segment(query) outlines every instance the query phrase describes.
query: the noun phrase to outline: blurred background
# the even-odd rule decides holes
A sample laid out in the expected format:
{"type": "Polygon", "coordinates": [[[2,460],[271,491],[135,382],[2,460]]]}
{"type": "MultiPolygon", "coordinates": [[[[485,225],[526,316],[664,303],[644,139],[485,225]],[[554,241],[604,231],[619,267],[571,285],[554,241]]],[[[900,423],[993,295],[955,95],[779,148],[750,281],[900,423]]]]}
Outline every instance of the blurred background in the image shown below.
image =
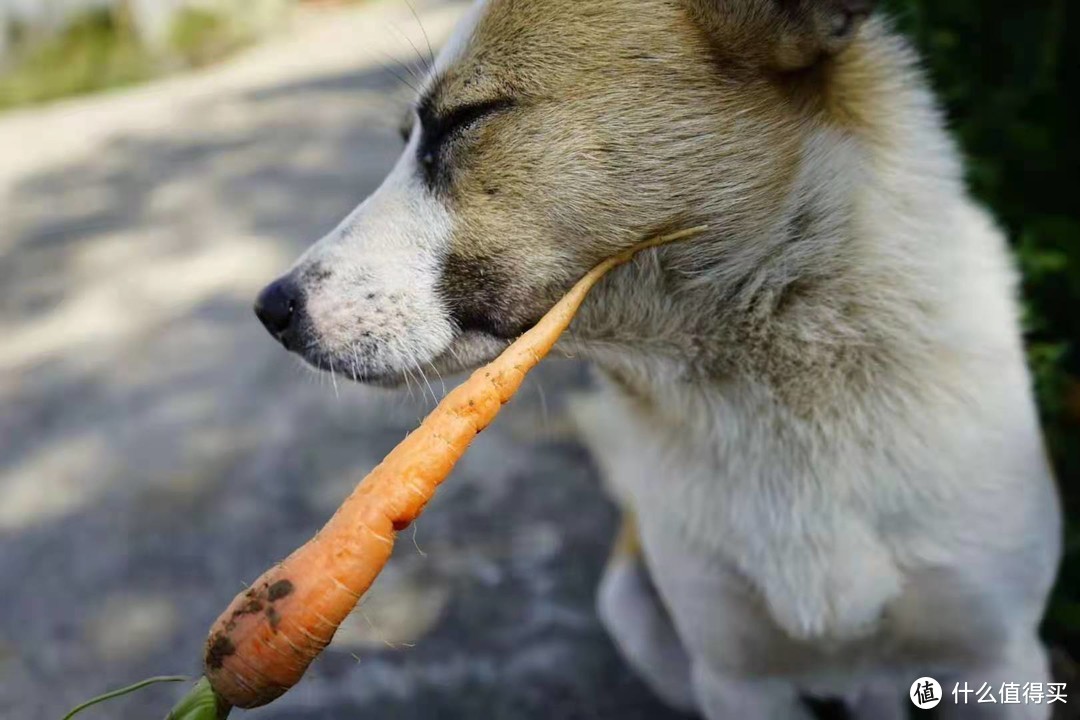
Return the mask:
{"type": "MultiPolygon", "coordinates": [[[[86,697],[154,674],[197,673],[205,630],[234,592],[311,535],[353,486],[419,419],[443,391],[442,377],[417,378],[407,393],[385,393],[306,372],[264,333],[249,310],[254,293],[375,188],[401,149],[397,129],[423,56],[444,40],[466,3],[440,0],[297,1],[285,0],[0,0],[0,589],[0,717],[55,718],[86,697]]],[[[587,383],[581,366],[548,362],[492,430],[482,436],[399,551],[374,590],[300,687],[258,715],[267,718],[678,718],[657,704],[618,659],[594,617],[593,593],[616,521],[564,410],[567,396],[587,383]]],[[[1077,5],[1066,0],[993,4],[970,0],[890,0],[887,8],[922,51],[969,161],[971,185],[1009,230],[1022,271],[1029,345],[1046,431],[1072,521],[1063,576],[1045,627],[1063,674],[1080,654],[1080,224],[1076,201],[1080,146],[1075,140],[1080,44],[1077,5]]],[[[158,718],[180,690],[160,686],[86,714],[88,718],[158,718]]]]}

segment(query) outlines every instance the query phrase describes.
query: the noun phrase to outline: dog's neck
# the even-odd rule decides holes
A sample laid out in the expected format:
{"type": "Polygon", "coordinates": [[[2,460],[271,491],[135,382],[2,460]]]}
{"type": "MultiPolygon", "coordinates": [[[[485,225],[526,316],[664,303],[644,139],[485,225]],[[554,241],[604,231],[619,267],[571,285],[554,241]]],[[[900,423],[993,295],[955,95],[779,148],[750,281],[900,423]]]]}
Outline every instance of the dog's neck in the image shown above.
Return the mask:
{"type": "MultiPolygon", "coordinates": [[[[888,43],[870,40],[834,72],[833,83],[858,84],[858,95],[849,87],[834,89],[849,98],[843,109],[848,128],[825,123],[807,135],[799,172],[785,205],[757,231],[733,237],[720,232],[651,254],[624,270],[598,291],[593,308],[575,328],[581,352],[596,361],[626,392],[659,409],[674,395],[687,394],[704,399],[750,393],[779,404],[796,416],[816,420],[849,407],[851,396],[909,382],[919,371],[922,354],[933,352],[951,305],[963,300],[945,291],[964,250],[954,248],[958,213],[954,199],[964,197],[955,150],[942,125],[930,95],[904,47],[891,39],[888,43]]],[[[724,218],[704,218],[722,229],[724,218]]]]}

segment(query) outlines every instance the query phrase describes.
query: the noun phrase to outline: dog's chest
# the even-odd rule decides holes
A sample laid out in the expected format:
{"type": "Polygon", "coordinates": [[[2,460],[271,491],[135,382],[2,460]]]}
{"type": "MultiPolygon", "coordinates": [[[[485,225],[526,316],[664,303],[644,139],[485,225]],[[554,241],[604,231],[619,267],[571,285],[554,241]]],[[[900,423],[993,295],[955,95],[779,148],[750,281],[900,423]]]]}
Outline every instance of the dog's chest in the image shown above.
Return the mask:
{"type": "Polygon", "coordinates": [[[816,647],[790,640],[770,617],[760,596],[761,579],[753,572],[759,558],[774,554],[777,538],[791,531],[791,518],[783,511],[793,504],[774,493],[762,492],[761,479],[776,474],[787,462],[772,452],[771,463],[762,463],[770,451],[760,446],[753,429],[740,427],[729,417],[726,427],[742,440],[738,452],[717,453],[704,432],[691,443],[686,431],[675,431],[619,391],[609,391],[574,402],[574,412],[611,494],[636,515],[646,558],[655,582],[695,654],[731,664],[731,671],[802,675],[821,668],[823,657],[816,647]]]}
{"type": "Polygon", "coordinates": [[[677,426],[618,389],[606,387],[599,392],[576,399],[572,409],[584,439],[599,464],[603,480],[612,496],[633,510],[643,523],[662,526],[720,554],[733,551],[755,553],[753,545],[770,536],[770,527],[781,520],[776,510],[793,485],[779,481],[773,491],[763,489],[762,481],[785,475],[790,462],[765,431],[735,416],[715,418],[715,408],[704,409],[688,402],[677,426]],[[723,425],[723,437],[709,429],[723,425]]]}

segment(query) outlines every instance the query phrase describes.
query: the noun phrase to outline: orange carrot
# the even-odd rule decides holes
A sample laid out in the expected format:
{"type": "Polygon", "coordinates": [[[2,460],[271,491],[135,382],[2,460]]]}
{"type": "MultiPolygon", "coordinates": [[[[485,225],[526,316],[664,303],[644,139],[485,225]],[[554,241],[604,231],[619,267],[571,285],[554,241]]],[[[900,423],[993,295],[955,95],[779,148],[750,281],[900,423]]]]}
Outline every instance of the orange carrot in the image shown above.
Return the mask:
{"type": "Polygon", "coordinates": [[[693,228],[648,241],[600,264],[583,278],[537,324],[506,349],[496,360],[481,368],[442,400],[416,431],[409,435],[366,477],[315,537],[257,580],[248,590],[237,596],[212,627],[205,650],[205,673],[218,697],[230,705],[249,709],[269,703],[295,685],[378,575],[390,557],[396,533],[414,522],[479,432],[483,431],[519,388],[526,374],[548,353],[571,322],[590,289],[611,269],[629,260],[637,251],[696,235],[705,228],[693,228]]]}

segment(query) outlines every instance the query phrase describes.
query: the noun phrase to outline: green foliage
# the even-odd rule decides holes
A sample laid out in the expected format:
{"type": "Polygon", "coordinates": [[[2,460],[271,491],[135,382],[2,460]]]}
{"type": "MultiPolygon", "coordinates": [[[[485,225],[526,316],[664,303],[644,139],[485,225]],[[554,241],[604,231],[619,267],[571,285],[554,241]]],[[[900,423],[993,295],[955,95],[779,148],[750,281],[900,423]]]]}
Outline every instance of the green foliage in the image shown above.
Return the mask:
{"type": "MultiPolygon", "coordinates": [[[[80,704],[64,716],[63,720],[71,720],[84,711],[103,703],[132,694],[152,685],[167,683],[183,682],[189,679],[183,676],[159,676],[147,679],[121,689],[111,691],[80,704]]],[[[207,682],[204,677],[196,687],[201,693],[197,694],[195,689],[187,696],[201,698],[208,692],[212,695],[210,701],[216,711],[218,704],[207,682]]],[[[189,708],[187,714],[175,716],[175,720],[224,720],[214,715],[205,714],[201,715],[192,714],[189,708]]],[[[184,709],[197,704],[191,700],[185,699],[184,709]]],[[[165,720],[173,720],[172,714],[165,720]]],[[[205,705],[205,701],[198,704],[205,705]]]]}
{"type": "Polygon", "coordinates": [[[1080,375],[1080,215],[1077,211],[1077,173],[1080,169],[1080,145],[1073,136],[1080,128],[1080,106],[1071,100],[1080,88],[1080,5],[1072,0],[1039,0],[1029,3],[987,3],[982,0],[887,0],[886,6],[919,48],[969,161],[971,187],[995,212],[1012,239],[1024,277],[1025,314],[1030,357],[1049,446],[1066,503],[1069,525],[1065,565],[1046,631],[1080,658],[1080,419],[1075,401],[1068,401],[1080,375]]]}
{"type": "Polygon", "coordinates": [[[153,64],[119,14],[106,10],[97,10],[82,16],[55,38],[40,42],[29,33],[17,33],[16,59],[13,67],[0,76],[0,109],[50,100],[130,84],[144,80],[153,74],[153,64]]]}
{"type": "Polygon", "coordinates": [[[198,67],[216,61],[247,42],[249,40],[220,14],[196,8],[186,8],[178,15],[171,30],[170,39],[170,47],[188,67],[198,67]]]}
{"type": "Polygon", "coordinates": [[[190,8],[179,12],[171,29],[168,46],[163,48],[147,48],[139,39],[123,11],[103,9],[88,12],[78,18],[59,35],[44,40],[24,31],[15,33],[15,59],[11,67],[0,73],[0,110],[22,105],[35,104],[142,82],[174,70],[203,66],[219,59],[246,43],[249,39],[221,14],[190,8]]]}

